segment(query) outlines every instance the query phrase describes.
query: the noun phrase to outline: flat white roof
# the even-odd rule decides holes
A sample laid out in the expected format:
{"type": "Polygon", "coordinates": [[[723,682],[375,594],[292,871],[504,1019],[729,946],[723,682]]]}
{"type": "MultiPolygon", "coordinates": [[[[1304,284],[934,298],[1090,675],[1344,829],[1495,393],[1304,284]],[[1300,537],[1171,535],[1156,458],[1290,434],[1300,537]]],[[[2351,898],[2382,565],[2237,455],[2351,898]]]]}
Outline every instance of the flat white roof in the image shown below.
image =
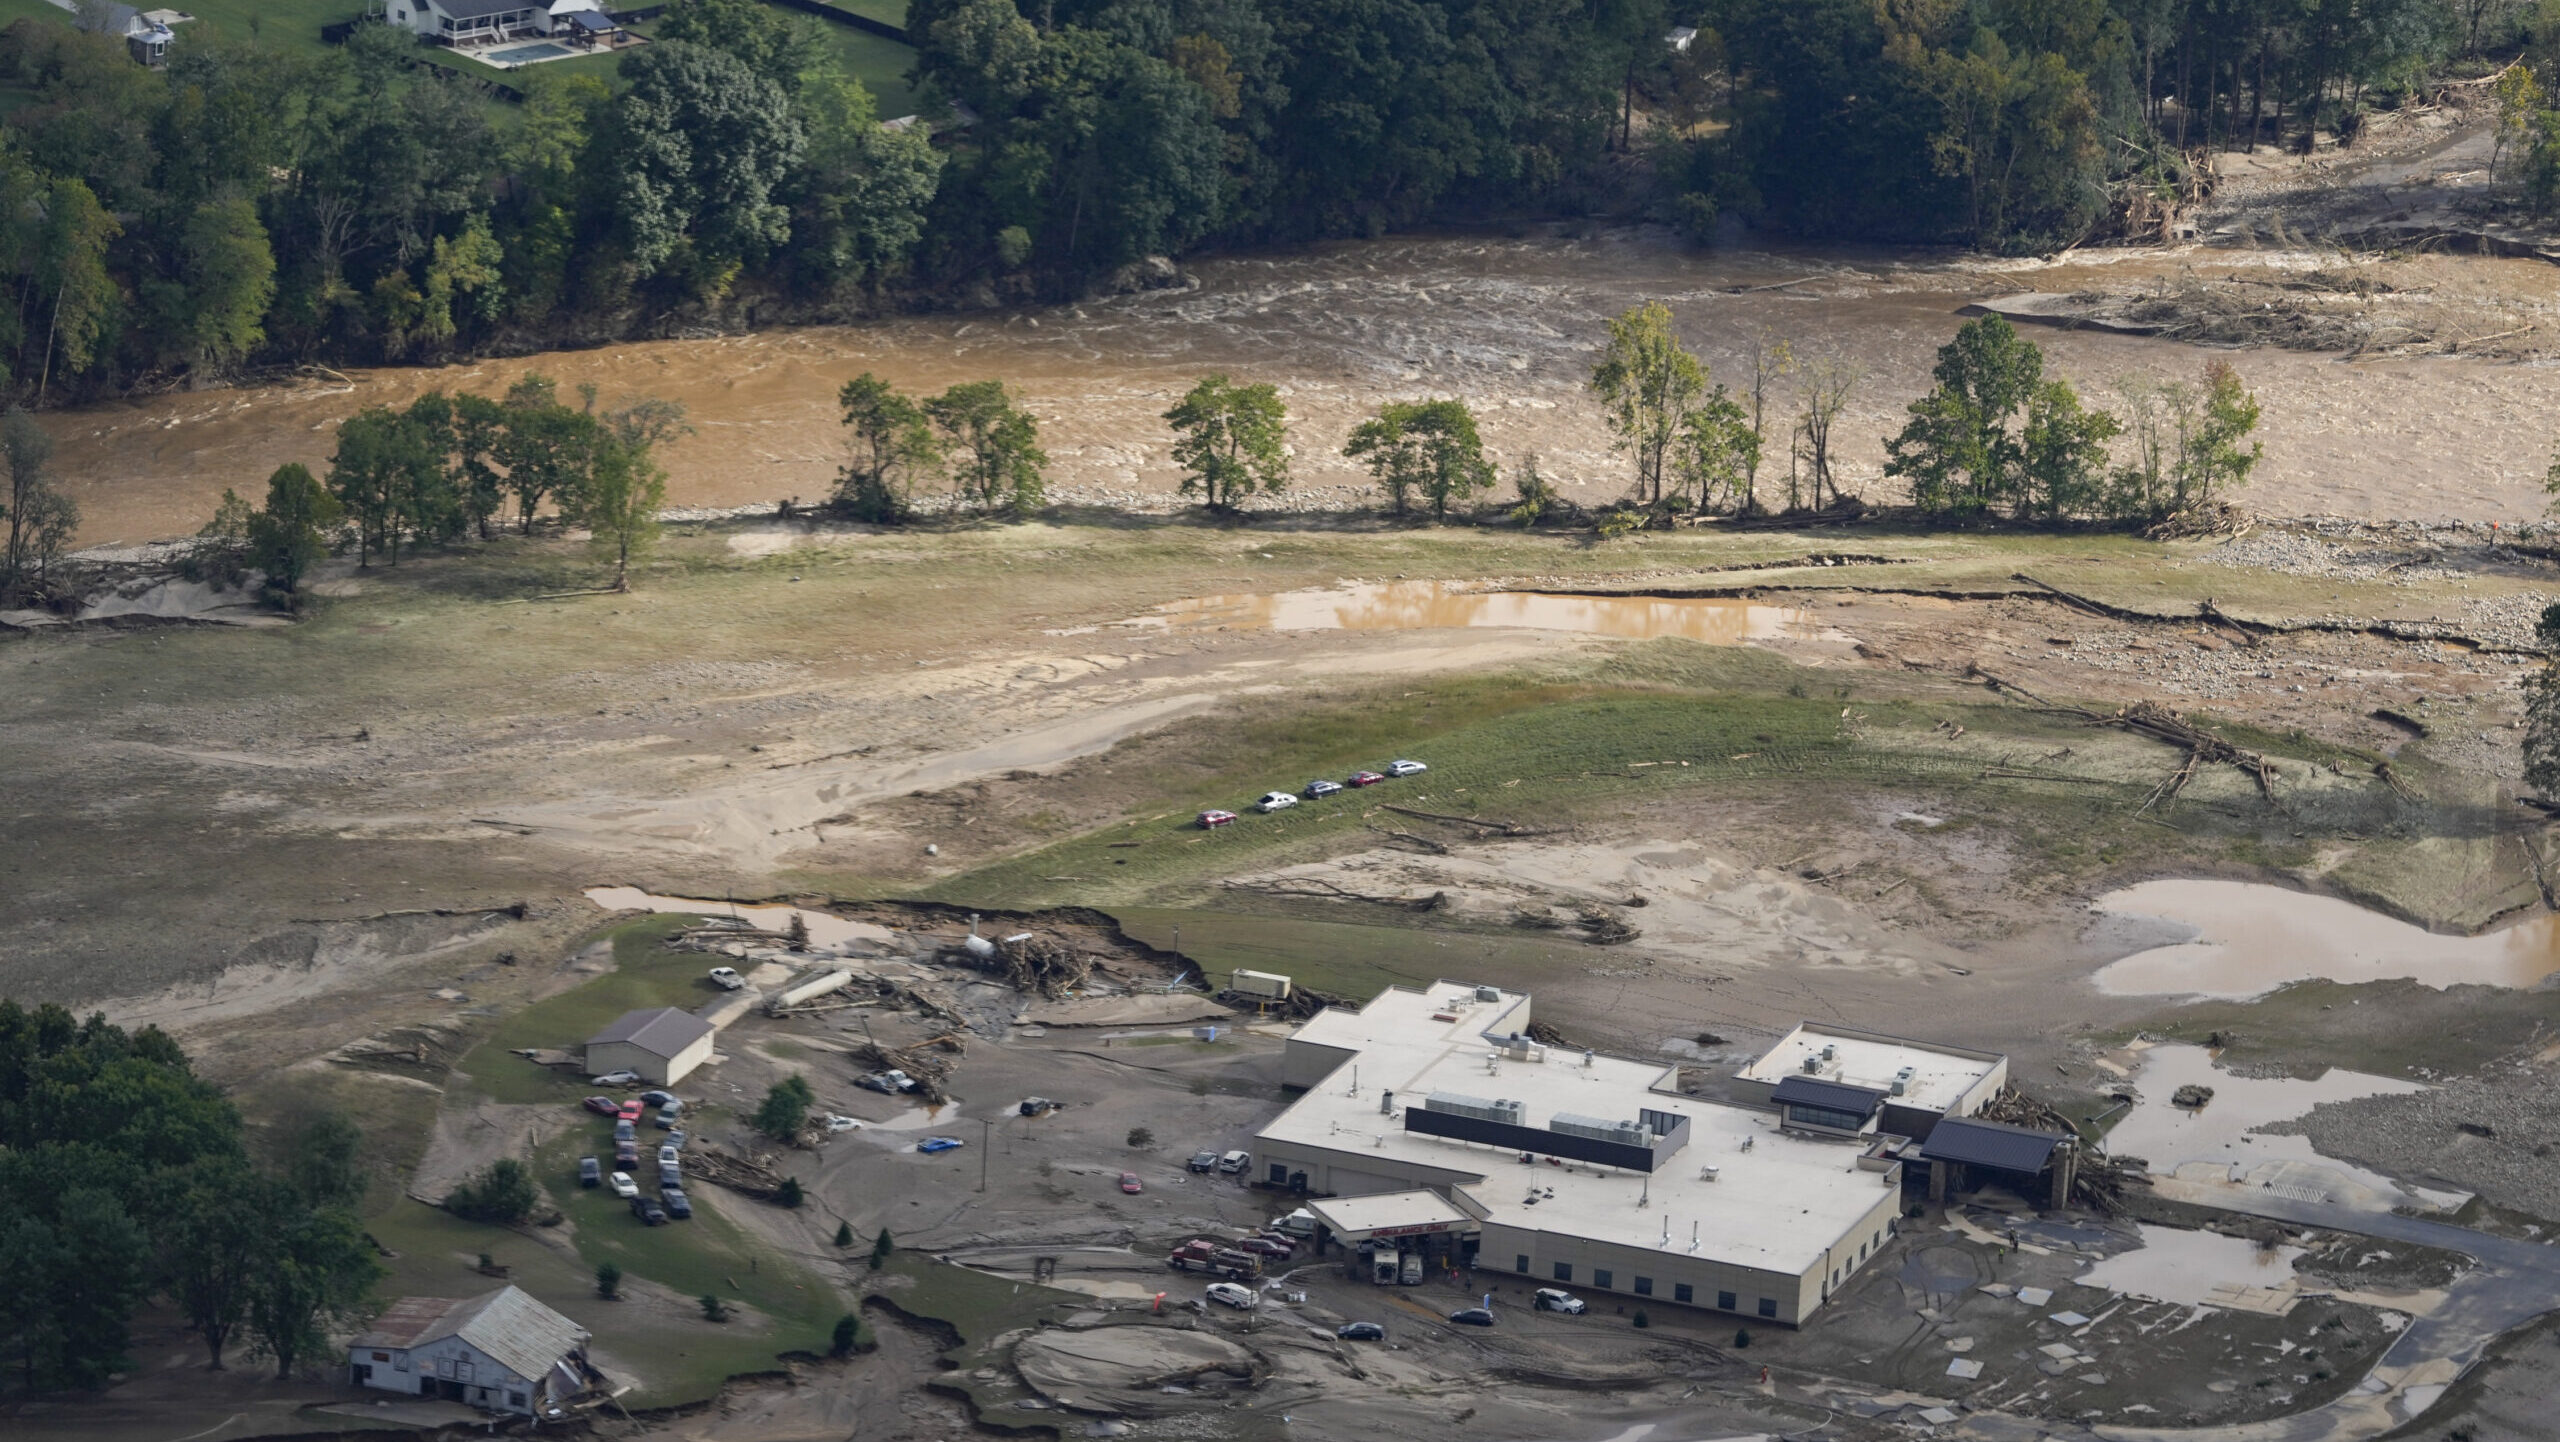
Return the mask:
{"type": "Polygon", "coordinates": [[[1308,1207],[1338,1234],[1355,1241],[1383,1232],[1392,1236],[1469,1228],[1474,1219],[1428,1188],[1405,1191],[1312,1201],[1308,1207]]]}
{"type": "Polygon", "coordinates": [[[1472,1002],[1473,989],[1444,982],[1422,991],[1390,989],[1353,1016],[1336,1007],[1318,1015],[1298,1035],[1359,1050],[1356,1094],[1349,1062],[1328,1075],[1261,1133],[1265,1140],[1340,1151],[1346,1168],[1372,1157],[1473,1175],[1466,1188],[1495,1223],[1786,1273],[1804,1274],[1874,1208],[1890,1174],[1857,1169],[1858,1145],[1781,1135],[1774,1114],[1680,1095],[1672,1066],[1560,1049],[1543,1049],[1544,1061],[1488,1060],[1495,1048],[1477,1033],[1529,1000],[1512,992],[1493,1002],[1472,1002]],[[1648,1176],[1583,1164],[1520,1164],[1514,1151],[1405,1131],[1401,1117],[1380,1112],[1381,1088],[1393,1088],[1398,1113],[1437,1092],[1522,1102],[1524,1125],[1542,1129],[1558,1113],[1632,1122],[1645,1109],[1680,1114],[1689,1120],[1689,1141],[1648,1176]]]}
{"type": "Polygon", "coordinates": [[[1945,1112],[2003,1061],[1999,1056],[1805,1024],[1801,1024],[1767,1052],[1737,1073],[1739,1079],[1773,1085],[1791,1075],[1805,1075],[1889,1093],[1899,1071],[1908,1066],[1913,1072],[1903,1096],[1889,1099],[1889,1104],[1945,1112]],[[1808,1073],[1803,1067],[1808,1057],[1817,1060],[1818,1070],[1808,1073]],[[1828,1061],[1820,1058],[1826,1046],[1834,1053],[1828,1061]]]}

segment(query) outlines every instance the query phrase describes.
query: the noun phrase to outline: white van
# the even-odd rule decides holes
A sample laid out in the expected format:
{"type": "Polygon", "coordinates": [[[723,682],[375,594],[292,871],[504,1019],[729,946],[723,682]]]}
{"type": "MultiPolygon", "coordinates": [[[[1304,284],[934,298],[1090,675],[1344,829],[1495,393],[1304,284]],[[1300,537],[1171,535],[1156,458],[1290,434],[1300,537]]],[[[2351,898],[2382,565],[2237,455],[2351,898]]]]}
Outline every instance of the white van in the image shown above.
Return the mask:
{"type": "Polygon", "coordinates": [[[1311,1210],[1300,1208],[1273,1222],[1270,1229],[1302,1239],[1314,1237],[1319,1223],[1311,1210]]]}
{"type": "Polygon", "coordinates": [[[1249,1152],[1240,1150],[1226,1152],[1219,1160],[1218,1169],[1222,1174],[1237,1175],[1244,1173],[1252,1164],[1252,1157],[1249,1152]]]}
{"type": "Polygon", "coordinates": [[[1253,1310],[1257,1304],[1257,1295],[1250,1289],[1232,1282],[1210,1283],[1205,1290],[1207,1300],[1241,1310],[1253,1310]]]}
{"type": "Polygon", "coordinates": [[[1390,1285],[1396,1283],[1401,1273],[1402,1260],[1397,1250],[1390,1248],[1380,1248],[1372,1252],[1371,1261],[1373,1283],[1377,1285],[1390,1285]]]}

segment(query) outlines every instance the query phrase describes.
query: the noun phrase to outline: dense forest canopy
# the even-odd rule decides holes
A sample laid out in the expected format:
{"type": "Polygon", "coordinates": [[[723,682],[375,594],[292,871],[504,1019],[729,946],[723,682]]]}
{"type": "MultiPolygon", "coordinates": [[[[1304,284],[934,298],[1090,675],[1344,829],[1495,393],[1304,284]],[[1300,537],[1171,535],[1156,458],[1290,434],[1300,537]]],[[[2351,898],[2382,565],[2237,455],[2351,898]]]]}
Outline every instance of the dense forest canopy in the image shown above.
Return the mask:
{"type": "MultiPolygon", "coordinates": [[[[382,24],[360,25],[336,48],[289,47],[190,24],[161,68],[142,67],[117,40],[34,19],[0,31],[0,73],[20,101],[0,131],[0,258],[18,302],[0,313],[0,389],[35,402],[262,363],[423,358],[630,334],[679,316],[844,315],[944,294],[1054,297],[1142,257],[1517,214],[1649,213],[1704,237],[1725,216],[1800,236],[2042,249],[2099,234],[2142,188],[2175,187],[2196,148],[2339,135],[2452,62],[2560,47],[2560,0],[1984,0],[914,0],[908,19],[924,118],[890,127],[804,17],[754,0],[677,0],[613,75],[507,71],[520,100],[457,76],[479,67],[382,24]]],[[[2560,128],[2540,123],[2545,90],[2521,86],[2516,147],[2559,182],[2560,128]]]]}

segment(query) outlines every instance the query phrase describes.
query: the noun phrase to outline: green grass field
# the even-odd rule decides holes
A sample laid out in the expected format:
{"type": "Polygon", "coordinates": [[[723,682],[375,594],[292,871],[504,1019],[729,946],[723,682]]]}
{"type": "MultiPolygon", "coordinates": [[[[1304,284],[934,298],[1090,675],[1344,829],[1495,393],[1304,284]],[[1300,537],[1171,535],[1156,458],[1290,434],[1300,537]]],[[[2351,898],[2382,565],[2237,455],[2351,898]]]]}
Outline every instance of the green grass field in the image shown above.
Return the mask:
{"type": "Polygon", "coordinates": [[[696,919],[661,915],[629,921],[610,931],[616,963],[615,971],[507,1016],[456,1065],[485,1096],[504,1103],[525,1104],[573,1101],[589,1089],[581,1077],[532,1064],[510,1053],[525,1048],[574,1048],[623,1012],[646,1006],[700,1007],[715,996],[704,979],[706,965],[698,954],[670,951],[659,944],[669,931],[696,919]]]}

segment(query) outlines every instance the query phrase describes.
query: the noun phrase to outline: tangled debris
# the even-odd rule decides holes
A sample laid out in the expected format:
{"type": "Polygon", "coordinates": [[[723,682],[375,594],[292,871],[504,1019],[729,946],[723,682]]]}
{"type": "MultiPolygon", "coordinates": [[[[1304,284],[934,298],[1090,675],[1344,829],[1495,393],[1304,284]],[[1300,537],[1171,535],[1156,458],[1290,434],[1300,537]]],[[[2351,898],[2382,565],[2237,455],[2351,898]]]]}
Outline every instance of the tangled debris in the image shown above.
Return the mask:
{"type": "Polygon", "coordinates": [[[851,1053],[862,1070],[903,1072],[917,1084],[917,1093],[928,1106],[941,1106],[951,1100],[944,1086],[956,1058],[966,1051],[965,1034],[954,1030],[901,1049],[887,1046],[871,1039],[851,1053]]]}

